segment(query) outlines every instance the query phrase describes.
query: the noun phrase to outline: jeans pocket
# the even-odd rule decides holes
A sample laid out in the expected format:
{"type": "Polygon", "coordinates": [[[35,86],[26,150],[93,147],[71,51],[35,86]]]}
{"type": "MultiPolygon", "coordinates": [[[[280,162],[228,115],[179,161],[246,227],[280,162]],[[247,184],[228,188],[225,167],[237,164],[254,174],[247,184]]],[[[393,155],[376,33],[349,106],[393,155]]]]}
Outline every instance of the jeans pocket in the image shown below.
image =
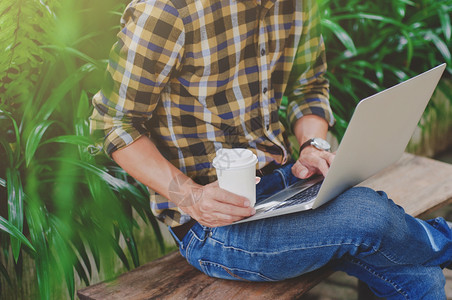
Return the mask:
{"type": "Polygon", "coordinates": [[[233,268],[229,267],[216,263],[204,260],[198,260],[199,264],[202,271],[207,275],[211,277],[219,278],[224,279],[242,281],[252,281],[256,282],[271,281],[277,281],[262,274],[248,270],[237,268],[233,268]]]}

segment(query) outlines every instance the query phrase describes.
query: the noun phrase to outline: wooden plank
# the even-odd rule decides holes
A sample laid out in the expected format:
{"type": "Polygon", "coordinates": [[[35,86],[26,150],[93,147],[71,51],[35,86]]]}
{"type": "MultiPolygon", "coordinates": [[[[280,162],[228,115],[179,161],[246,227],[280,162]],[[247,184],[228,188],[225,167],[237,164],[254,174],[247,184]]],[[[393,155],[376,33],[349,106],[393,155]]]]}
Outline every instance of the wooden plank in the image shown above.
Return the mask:
{"type": "Polygon", "coordinates": [[[415,216],[419,216],[423,214],[436,209],[448,203],[452,202],[452,165],[424,157],[416,156],[411,154],[405,153],[398,162],[360,184],[360,186],[367,186],[377,190],[384,190],[394,202],[403,207],[407,213],[415,216]]]}
{"type": "MultiPolygon", "coordinates": [[[[228,299],[236,298],[241,299],[294,299],[298,298],[331,274],[331,269],[324,268],[287,281],[261,283],[232,281],[210,278],[191,266],[182,258],[178,252],[174,252],[153,262],[121,275],[115,281],[99,283],[79,291],[78,295],[81,300],[104,299],[228,299]]],[[[417,216],[439,206],[452,201],[452,165],[405,153],[399,162],[359,185],[372,187],[377,190],[384,190],[395,202],[404,207],[407,213],[417,216]]]]}
{"type": "Polygon", "coordinates": [[[178,252],[174,252],[155,261],[119,276],[117,280],[109,282],[104,282],[91,286],[79,291],[78,295],[81,300],[104,299],[179,299],[241,299],[245,297],[249,299],[296,299],[331,274],[331,270],[323,269],[292,279],[279,282],[241,282],[217,279],[209,277],[188,264],[178,252]]]}

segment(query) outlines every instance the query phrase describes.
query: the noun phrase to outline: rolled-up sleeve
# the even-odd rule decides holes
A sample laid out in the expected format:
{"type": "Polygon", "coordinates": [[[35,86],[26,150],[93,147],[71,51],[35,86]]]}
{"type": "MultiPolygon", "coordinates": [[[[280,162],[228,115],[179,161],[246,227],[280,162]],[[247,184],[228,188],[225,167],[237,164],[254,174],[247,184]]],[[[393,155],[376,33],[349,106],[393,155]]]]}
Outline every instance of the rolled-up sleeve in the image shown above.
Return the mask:
{"type": "Polygon", "coordinates": [[[106,153],[110,155],[116,150],[127,146],[146,133],[144,123],[151,118],[159,99],[162,90],[168,82],[171,72],[179,67],[183,56],[184,34],[184,27],[176,9],[167,3],[156,1],[139,2],[133,1],[126,9],[122,18],[122,29],[118,35],[118,40],[111,50],[103,87],[93,98],[94,111],[90,119],[90,125],[91,133],[95,136],[101,136],[105,139],[103,145],[106,153]]]}
{"type": "Polygon", "coordinates": [[[297,120],[304,116],[313,114],[324,118],[330,126],[334,125],[334,117],[329,102],[329,82],[324,76],[326,72],[327,65],[325,55],[325,47],[321,32],[320,18],[318,11],[318,7],[315,0],[304,1],[303,14],[303,28],[293,66],[285,93],[288,99],[287,118],[292,129],[297,120]]]}

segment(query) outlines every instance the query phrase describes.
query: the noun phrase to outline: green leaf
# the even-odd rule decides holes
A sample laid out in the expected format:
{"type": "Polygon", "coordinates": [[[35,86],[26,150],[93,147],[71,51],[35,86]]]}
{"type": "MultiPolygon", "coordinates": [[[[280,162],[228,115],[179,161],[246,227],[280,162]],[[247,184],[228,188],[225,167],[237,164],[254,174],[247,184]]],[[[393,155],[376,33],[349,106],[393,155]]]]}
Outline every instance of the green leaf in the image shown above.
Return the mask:
{"type": "Polygon", "coordinates": [[[34,254],[36,251],[34,247],[33,246],[23,234],[13,225],[5,219],[4,218],[0,216],[0,230],[1,230],[20,240],[23,243],[31,250],[32,250],[34,254]]]}
{"type": "Polygon", "coordinates": [[[410,30],[410,27],[399,21],[392,18],[383,16],[378,14],[366,13],[357,13],[355,14],[346,14],[333,17],[332,16],[332,20],[339,21],[344,20],[359,19],[368,20],[372,20],[380,22],[394,25],[398,28],[406,30],[410,30]]]}
{"type": "Polygon", "coordinates": [[[70,246],[68,242],[68,231],[67,233],[68,224],[60,221],[57,218],[53,217],[50,220],[52,228],[52,244],[53,244],[55,253],[53,254],[56,259],[58,259],[58,267],[62,270],[65,280],[69,295],[74,300],[75,288],[74,267],[73,267],[76,256],[73,250],[70,246]]]}
{"type": "Polygon", "coordinates": [[[52,161],[65,162],[77,166],[90,173],[100,178],[112,188],[113,190],[124,193],[128,193],[131,197],[133,196],[139,198],[143,198],[143,196],[137,188],[129,183],[123,180],[114,177],[104,170],[92,164],[82,161],[74,160],[63,158],[50,158],[45,161],[52,161]]]}
{"type": "Polygon", "coordinates": [[[427,32],[425,36],[426,40],[428,40],[432,41],[435,46],[449,65],[452,63],[451,61],[452,59],[451,53],[446,43],[437,35],[430,31],[428,32],[427,32]]]}
{"type": "Polygon", "coordinates": [[[85,76],[87,74],[94,70],[96,68],[91,64],[85,64],[77,70],[71,74],[56,88],[52,92],[50,96],[38,110],[37,108],[38,113],[36,117],[37,120],[47,120],[56,108],[60,102],[60,101],[64,99],[65,95],[75,87],[85,76]]]}
{"type": "Polygon", "coordinates": [[[438,14],[440,21],[443,33],[447,41],[451,41],[451,20],[450,16],[452,9],[450,9],[445,5],[441,5],[441,9],[438,9],[438,14]]]}
{"type": "Polygon", "coordinates": [[[85,270],[81,264],[79,260],[78,260],[74,263],[74,267],[77,272],[77,273],[79,276],[84,282],[86,286],[89,286],[90,284],[88,276],[85,270]]]}
{"type": "Polygon", "coordinates": [[[0,113],[1,113],[7,116],[11,121],[13,125],[15,133],[16,147],[16,152],[15,150],[16,156],[14,161],[13,161],[11,156],[10,159],[11,159],[10,164],[17,164],[20,159],[20,141],[21,141],[19,129],[17,125],[17,123],[10,113],[0,109],[0,113]]]}
{"type": "Polygon", "coordinates": [[[14,162],[13,151],[11,148],[10,144],[2,137],[0,135],[0,145],[3,146],[4,149],[6,153],[7,157],[7,161],[8,165],[12,167],[14,166],[14,162]]]}
{"type": "Polygon", "coordinates": [[[41,145],[52,143],[63,143],[76,145],[84,147],[88,147],[88,146],[92,145],[92,141],[90,138],[82,136],[72,135],[63,135],[52,138],[47,139],[41,143],[43,144],[41,145]]]}
{"type": "Polygon", "coordinates": [[[78,119],[86,119],[89,115],[91,111],[90,106],[90,102],[88,96],[85,91],[82,91],[81,94],[79,101],[79,104],[77,109],[77,113],[76,115],[78,119]]]}
{"type": "Polygon", "coordinates": [[[25,147],[25,154],[26,166],[30,166],[29,165],[38,147],[43,136],[51,124],[52,125],[55,121],[50,120],[46,120],[37,124],[31,131],[31,132],[28,137],[25,147]]]}
{"type": "Polygon", "coordinates": [[[74,248],[78,253],[83,262],[86,267],[87,271],[89,272],[89,276],[93,275],[92,274],[91,271],[92,273],[91,263],[87,252],[83,242],[79,234],[79,232],[74,232],[74,235],[72,240],[74,248]]]}
{"type": "Polygon", "coordinates": [[[353,41],[349,34],[338,24],[330,20],[324,19],[322,19],[321,22],[323,26],[327,28],[334,33],[334,34],[341,42],[350,53],[351,55],[349,56],[355,56],[357,53],[357,51],[353,41]]]}
{"type": "Polygon", "coordinates": [[[392,1],[392,5],[394,10],[400,18],[403,18],[405,16],[406,12],[406,4],[404,2],[398,1],[392,1]]]}
{"type": "Polygon", "coordinates": [[[128,260],[124,252],[117,242],[113,237],[109,236],[109,241],[110,239],[111,246],[118,256],[119,258],[127,269],[130,270],[130,265],[128,260]]]}
{"type": "Polygon", "coordinates": [[[49,49],[56,50],[59,52],[65,52],[74,56],[100,69],[104,69],[106,67],[98,61],[90,57],[84,53],[74,48],[70,47],[63,47],[55,45],[47,45],[42,47],[44,49],[49,49]]]}
{"type": "MultiPolygon", "coordinates": [[[[23,232],[23,225],[24,215],[23,206],[24,196],[22,184],[20,178],[20,174],[18,170],[9,168],[6,171],[7,192],[8,196],[8,210],[9,222],[16,227],[19,231],[23,232]]],[[[17,263],[19,257],[21,244],[20,240],[12,237],[11,241],[11,245],[14,258],[17,263]]]]}
{"type": "Polygon", "coordinates": [[[405,66],[408,68],[411,64],[414,52],[414,48],[413,41],[409,33],[403,30],[402,33],[404,36],[407,42],[407,55],[406,62],[405,66]]]}
{"type": "Polygon", "coordinates": [[[26,212],[27,220],[30,230],[30,237],[37,249],[37,254],[35,260],[36,272],[40,295],[41,299],[50,299],[52,277],[54,274],[49,270],[52,264],[49,252],[46,233],[48,228],[46,224],[45,215],[39,203],[35,200],[29,199],[28,204],[26,207],[26,212]]]}
{"type": "Polygon", "coordinates": [[[164,240],[159,224],[158,226],[158,222],[155,217],[150,211],[146,211],[146,213],[154,232],[156,234],[156,238],[160,248],[160,249],[163,254],[165,247],[164,240]]]}

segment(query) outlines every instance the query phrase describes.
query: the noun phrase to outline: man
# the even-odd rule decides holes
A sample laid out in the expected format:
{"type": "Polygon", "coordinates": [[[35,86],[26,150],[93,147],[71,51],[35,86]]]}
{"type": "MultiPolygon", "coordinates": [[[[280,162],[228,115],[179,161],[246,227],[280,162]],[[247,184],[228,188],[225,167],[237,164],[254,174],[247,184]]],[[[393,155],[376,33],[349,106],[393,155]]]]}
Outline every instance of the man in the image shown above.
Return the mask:
{"type": "Polygon", "coordinates": [[[334,122],[328,99],[328,82],[323,78],[326,68],[324,46],[320,31],[316,0],[156,0],[130,2],[123,16],[123,27],[111,52],[105,86],[93,99],[95,108],[91,121],[92,131],[103,130],[105,137],[104,149],[121,167],[152,190],[151,207],[158,218],[169,226],[183,255],[189,263],[211,276],[239,280],[263,281],[290,278],[316,269],[328,263],[363,280],[380,296],[395,299],[444,299],[444,278],[441,268],[449,264],[452,257],[452,233],[444,220],[438,219],[426,222],[409,217],[383,193],[363,188],[351,189],[327,204],[315,210],[239,224],[230,224],[255,213],[247,199],[219,188],[212,162],[216,150],[223,148],[246,148],[252,150],[259,159],[257,174],[262,178],[256,188],[258,201],[296,181],[317,174],[326,174],[335,154],[309,145],[310,138],[325,139],[328,129],[334,122]],[[285,136],[288,129],[304,147],[295,163],[290,162],[290,148],[285,136]],[[290,128],[284,128],[278,120],[278,111],[283,94],[290,100],[287,110],[290,128]]]}

